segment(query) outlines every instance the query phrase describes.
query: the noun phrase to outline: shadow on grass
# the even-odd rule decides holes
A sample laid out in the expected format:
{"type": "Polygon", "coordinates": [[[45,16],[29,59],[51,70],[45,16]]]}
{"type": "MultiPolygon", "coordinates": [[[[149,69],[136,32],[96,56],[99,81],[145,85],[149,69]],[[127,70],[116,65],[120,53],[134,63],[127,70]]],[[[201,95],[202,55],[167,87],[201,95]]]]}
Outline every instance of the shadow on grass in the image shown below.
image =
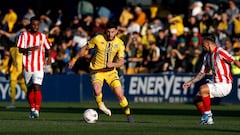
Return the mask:
{"type": "MultiPolygon", "coordinates": [[[[175,116],[180,115],[184,115],[195,116],[200,114],[194,109],[178,109],[170,108],[172,109],[166,108],[150,108],[152,109],[146,108],[133,108],[132,111],[133,114],[142,115],[175,115],[175,116]]],[[[84,107],[42,107],[41,110],[41,112],[58,113],[74,113],[85,112],[83,111],[89,108],[84,107]]],[[[223,116],[236,117],[240,117],[240,111],[238,110],[219,110],[215,109],[214,111],[213,109],[214,116],[223,116]]],[[[0,108],[2,110],[12,112],[16,111],[19,112],[25,112],[29,111],[29,108],[27,107],[18,107],[14,109],[8,109],[1,107],[0,108]]],[[[121,108],[110,108],[113,114],[123,114],[123,112],[121,108]]],[[[93,109],[96,109],[99,113],[100,111],[100,110],[96,108],[93,109]]]]}

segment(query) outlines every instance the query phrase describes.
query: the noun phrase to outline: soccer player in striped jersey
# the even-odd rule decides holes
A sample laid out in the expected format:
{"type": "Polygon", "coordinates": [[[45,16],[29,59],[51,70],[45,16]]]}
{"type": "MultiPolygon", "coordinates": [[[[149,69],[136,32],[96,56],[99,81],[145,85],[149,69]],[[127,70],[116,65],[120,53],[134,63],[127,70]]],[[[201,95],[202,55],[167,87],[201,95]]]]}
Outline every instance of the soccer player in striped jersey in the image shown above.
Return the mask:
{"type": "Polygon", "coordinates": [[[92,38],[88,43],[88,44],[81,48],[81,49],[77,55],[73,59],[69,64],[70,67],[72,67],[77,59],[83,56],[84,56],[85,52],[89,50],[90,49],[94,49],[95,53],[92,58],[90,62],[90,68],[92,84],[94,89],[94,93],[96,102],[100,110],[103,111],[106,115],[111,116],[111,111],[105,105],[102,99],[103,97],[102,92],[102,88],[104,81],[106,81],[108,85],[112,88],[120,103],[120,105],[128,119],[128,122],[132,123],[135,122],[131,115],[130,109],[129,107],[127,98],[124,96],[123,92],[122,85],[119,78],[118,72],[115,68],[120,68],[124,63],[124,52],[125,48],[124,44],[122,40],[116,36],[118,32],[118,29],[116,24],[111,22],[107,24],[106,33],[107,34],[99,34],[92,38]]]}
{"type": "Polygon", "coordinates": [[[19,48],[19,52],[23,54],[23,69],[25,81],[27,85],[28,89],[27,96],[30,107],[30,113],[29,117],[32,118],[38,118],[42,99],[41,87],[44,76],[44,72],[43,67],[45,63],[47,64],[51,64],[51,60],[50,58],[46,60],[45,57],[45,51],[48,51],[48,56],[50,56],[51,50],[50,52],[51,44],[46,36],[42,33],[38,31],[40,22],[38,17],[32,17],[30,21],[30,30],[21,33],[21,34],[18,39],[17,46],[19,48]]]}
{"type": "Polygon", "coordinates": [[[200,122],[201,125],[205,124],[209,124],[210,125],[214,124],[213,115],[211,111],[211,98],[218,97],[222,97],[226,96],[231,92],[232,86],[232,76],[230,66],[231,68],[231,64],[233,64],[240,68],[240,62],[230,55],[227,51],[220,47],[215,43],[215,39],[214,35],[209,35],[203,38],[203,48],[206,52],[201,70],[193,79],[183,84],[183,88],[186,89],[192,85],[192,84],[197,82],[201,80],[205,75],[206,74],[211,72],[212,74],[212,79],[207,81],[209,82],[208,83],[201,85],[199,91],[195,97],[194,102],[195,103],[197,108],[200,112],[202,116],[200,122]]]}

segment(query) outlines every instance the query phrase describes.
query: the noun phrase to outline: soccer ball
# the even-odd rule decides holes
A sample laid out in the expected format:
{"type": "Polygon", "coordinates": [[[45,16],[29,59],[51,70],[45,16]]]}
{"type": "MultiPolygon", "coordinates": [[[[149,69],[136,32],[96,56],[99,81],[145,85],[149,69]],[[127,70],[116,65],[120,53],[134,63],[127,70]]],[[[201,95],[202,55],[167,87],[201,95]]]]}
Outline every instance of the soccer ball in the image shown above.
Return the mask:
{"type": "Polygon", "coordinates": [[[98,114],[96,110],[92,109],[88,109],[84,111],[83,116],[84,121],[88,123],[96,123],[96,122],[98,119],[98,114]]]}

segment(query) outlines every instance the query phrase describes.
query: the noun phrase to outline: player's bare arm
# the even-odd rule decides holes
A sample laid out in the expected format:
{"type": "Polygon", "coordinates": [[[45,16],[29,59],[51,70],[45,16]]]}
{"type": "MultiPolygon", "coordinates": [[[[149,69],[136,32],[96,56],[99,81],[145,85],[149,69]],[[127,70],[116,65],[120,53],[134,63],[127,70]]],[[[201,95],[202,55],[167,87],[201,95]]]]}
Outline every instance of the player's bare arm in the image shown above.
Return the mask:
{"type": "Polygon", "coordinates": [[[78,58],[83,57],[88,49],[89,49],[88,45],[84,45],[86,46],[83,46],[80,50],[76,55],[76,56],[72,58],[73,59],[69,62],[68,66],[69,64],[69,68],[72,68],[75,63],[76,62],[78,58]]]}
{"type": "Polygon", "coordinates": [[[240,67],[240,61],[238,60],[234,60],[233,64],[234,62],[234,66],[235,64],[239,69],[240,67]]]}
{"type": "Polygon", "coordinates": [[[117,68],[121,67],[124,63],[124,58],[119,58],[117,62],[108,62],[107,64],[107,68],[117,68]]]}
{"type": "Polygon", "coordinates": [[[193,79],[183,84],[183,89],[187,89],[189,87],[194,83],[198,82],[199,81],[203,78],[204,78],[205,74],[200,72],[193,78],[193,79]]]}
{"type": "Polygon", "coordinates": [[[51,52],[52,52],[50,48],[48,51],[47,49],[48,54],[48,58],[46,62],[47,65],[50,65],[52,63],[51,56],[51,52]]]}

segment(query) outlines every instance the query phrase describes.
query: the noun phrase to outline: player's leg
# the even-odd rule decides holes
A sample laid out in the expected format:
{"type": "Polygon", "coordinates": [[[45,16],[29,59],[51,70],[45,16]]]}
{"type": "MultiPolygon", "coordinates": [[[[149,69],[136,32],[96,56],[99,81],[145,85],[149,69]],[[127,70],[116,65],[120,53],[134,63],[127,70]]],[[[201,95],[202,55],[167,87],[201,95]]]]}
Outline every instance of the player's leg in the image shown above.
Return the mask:
{"type": "Polygon", "coordinates": [[[11,58],[10,74],[10,94],[11,102],[10,106],[7,107],[10,108],[11,108],[11,105],[14,105],[15,107],[15,102],[16,90],[17,80],[19,73],[18,75],[16,64],[15,65],[16,61],[16,48],[18,47],[14,48],[16,47],[11,47],[9,50],[11,58]]]}
{"type": "Polygon", "coordinates": [[[105,105],[103,101],[102,86],[103,86],[104,76],[105,76],[104,73],[92,73],[91,75],[93,88],[94,90],[94,94],[95,100],[97,104],[99,109],[105,113],[106,115],[111,116],[111,112],[105,105]]]}
{"type": "Polygon", "coordinates": [[[232,86],[232,85],[230,82],[229,84],[225,83],[216,83],[210,82],[200,87],[200,89],[199,93],[202,97],[202,99],[204,107],[204,113],[201,119],[201,121],[206,121],[202,124],[214,124],[213,117],[212,119],[211,104],[211,98],[218,97],[223,97],[227,95],[231,92],[232,86]]]}
{"type": "Polygon", "coordinates": [[[203,85],[200,87],[200,91],[199,91],[201,98],[202,96],[202,101],[204,108],[204,113],[211,113],[211,103],[210,92],[209,88],[207,84],[204,84],[206,85],[203,85]]]}
{"type": "Polygon", "coordinates": [[[23,73],[25,82],[27,86],[27,97],[30,109],[30,113],[29,118],[34,118],[34,115],[33,114],[35,110],[35,97],[32,81],[32,76],[33,76],[32,72],[26,72],[26,70],[24,70],[23,73]]]}
{"type": "Polygon", "coordinates": [[[21,72],[21,76],[18,72],[12,72],[10,75],[10,92],[11,102],[9,106],[6,107],[9,108],[16,108],[16,102],[15,104],[16,98],[15,100],[16,92],[16,87],[18,83],[19,83],[22,90],[26,93],[27,93],[27,87],[25,83],[24,79],[21,72]]]}
{"type": "Polygon", "coordinates": [[[199,92],[200,96],[202,97],[202,101],[204,108],[204,113],[201,118],[200,124],[214,124],[212,117],[211,106],[210,90],[208,85],[206,84],[205,84],[201,86],[199,92]]]}
{"type": "Polygon", "coordinates": [[[129,115],[131,115],[129,106],[128,105],[128,101],[124,95],[123,96],[123,92],[121,86],[116,86],[118,87],[113,88],[113,90],[119,101],[121,108],[123,108],[124,112],[124,114],[128,116],[129,115]]]}
{"type": "Polygon", "coordinates": [[[131,112],[127,98],[123,95],[123,91],[121,86],[119,86],[114,88],[113,89],[113,90],[119,101],[120,107],[123,109],[124,113],[127,117],[127,118],[130,123],[134,123],[136,121],[132,118],[131,113],[131,112]]]}
{"type": "Polygon", "coordinates": [[[32,77],[33,81],[34,96],[35,98],[35,118],[38,118],[39,116],[41,106],[42,98],[41,87],[44,75],[44,72],[42,71],[37,71],[33,73],[33,79],[32,77]]]}
{"type": "Polygon", "coordinates": [[[12,71],[10,75],[10,95],[11,101],[10,105],[5,108],[11,109],[9,108],[15,108],[16,107],[15,103],[16,99],[15,100],[16,95],[16,91],[17,79],[17,73],[14,71],[12,71]]]}
{"type": "Polygon", "coordinates": [[[42,99],[42,95],[40,87],[42,87],[38,84],[34,84],[33,88],[34,87],[35,102],[35,117],[38,118],[39,118],[39,114],[41,106],[42,99]]]}
{"type": "Polygon", "coordinates": [[[35,96],[33,86],[31,83],[30,85],[28,85],[27,97],[30,108],[30,113],[29,118],[35,118],[34,114],[35,110],[35,96]]]}
{"type": "Polygon", "coordinates": [[[98,106],[102,106],[103,103],[102,98],[103,98],[102,91],[102,84],[99,82],[93,82],[93,86],[95,99],[98,106]]]}
{"type": "Polygon", "coordinates": [[[34,114],[35,110],[35,97],[32,81],[32,75],[34,75],[30,72],[26,72],[24,69],[24,79],[27,86],[27,97],[30,109],[29,119],[30,118],[35,118],[34,114]]]}
{"type": "Polygon", "coordinates": [[[203,115],[205,110],[203,105],[202,98],[201,96],[195,96],[194,99],[194,103],[200,114],[203,115]]]}
{"type": "Polygon", "coordinates": [[[104,112],[106,115],[111,116],[111,112],[105,105],[103,101],[102,86],[103,85],[99,82],[94,82],[93,84],[94,92],[95,100],[100,110],[104,112]]]}
{"type": "Polygon", "coordinates": [[[135,122],[131,115],[131,112],[129,106],[128,101],[125,96],[124,96],[122,87],[121,83],[119,79],[118,73],[114,71],[111,72],[113,73],[109,73],[109,78],[106,78],[107,83],[108,83],[113,90],[119,101],[121,109],[122,108],[124,112],[124,113],[127,117],[129,122],[133,123],[134,122],[135,122]]]}

